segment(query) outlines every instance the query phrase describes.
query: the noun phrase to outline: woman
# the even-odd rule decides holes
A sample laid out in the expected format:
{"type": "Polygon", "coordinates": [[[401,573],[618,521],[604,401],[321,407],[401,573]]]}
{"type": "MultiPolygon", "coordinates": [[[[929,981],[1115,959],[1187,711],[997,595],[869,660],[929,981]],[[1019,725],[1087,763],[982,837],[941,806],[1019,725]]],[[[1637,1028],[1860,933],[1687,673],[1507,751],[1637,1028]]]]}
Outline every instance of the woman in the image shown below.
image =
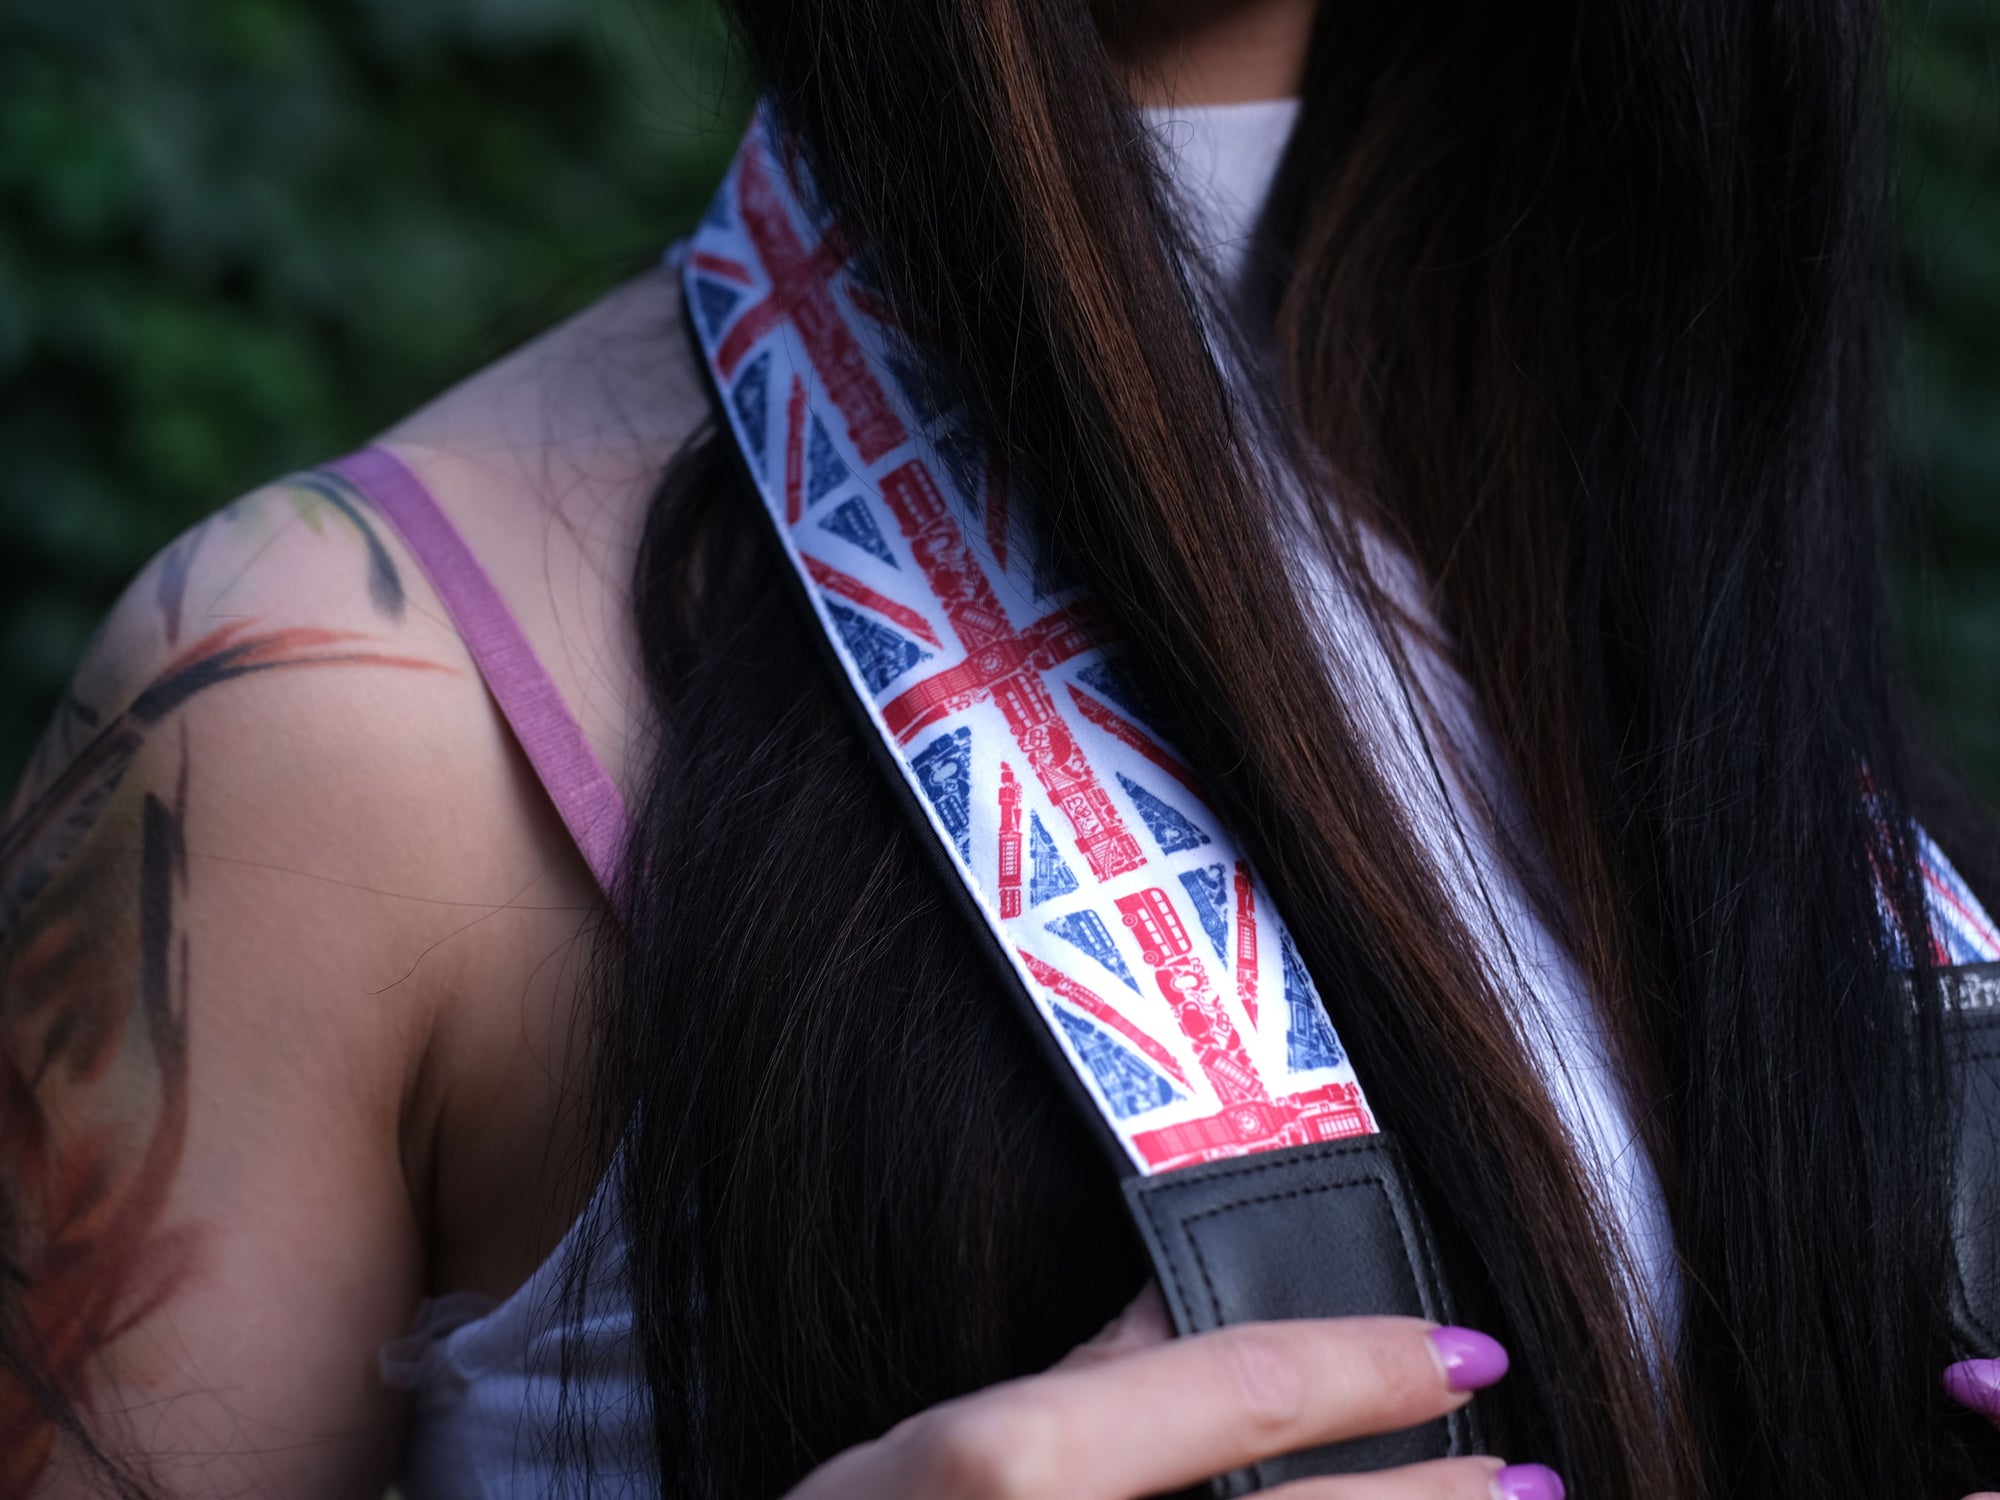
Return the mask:
{"type": "Polygon", "coordinates": [[[1990,925],[1909,813],[1982,885],[1992,837],[1928,762],[1893,685],[1880,573],[1887,381],[1877,21],[1868,3],[1317,6],[1310,0],[859,0],[812,6],[738,3],[800,201],[831,216],[870,309],[925,356],[910,398],[1003,460],[1054,572],[1090,597],[1132,678],[1267,881],[1422,1197],[1466,1331],[1377,1318],[1272,1324],[1171,1341],[1116,1188],[877,765],[768,530],[669,269],[644,277],[385,434],[382,460],[291,479],[234,504],[156,559],[110,618],[13,804],[1,853],[7,1383],[0,1387],[0,1493],[371,1494],[398,1466],[412,1496],[578,1489],[725,1495],[1140,1495],[1192,1485],[1266,1455],[1433,1419],[1477,1388],[1494,1453],[1312,1483],[1303,1497],[1587,1494],[1959,1495],[2000,1475],[1993,1435],[1940,1388],[1983,1410],[1986,1371],[1952,1320],[1950,1042],[1937,970],[1948,902],[1976,937],[1990,925]]]}

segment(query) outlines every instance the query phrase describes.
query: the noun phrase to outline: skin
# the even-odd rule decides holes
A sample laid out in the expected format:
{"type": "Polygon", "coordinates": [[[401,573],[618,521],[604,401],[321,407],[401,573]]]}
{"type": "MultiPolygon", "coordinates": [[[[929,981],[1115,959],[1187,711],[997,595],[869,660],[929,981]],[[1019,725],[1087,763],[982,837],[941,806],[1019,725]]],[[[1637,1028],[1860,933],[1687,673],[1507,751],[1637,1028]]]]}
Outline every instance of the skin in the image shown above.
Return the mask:
{"type": "MultiPolygon", "coordinates": [[[[375,1375],[377,1350],[409,1327],[420,1298],[460,1289],[506,1298],[551,1252],[603,1165],[583,1160],[565,1092],[590,1062],[576,1026],[600,898],[418,566],[365,500],[328,475],[308,473],[244,496],[162,551],[112,611],[0,821],[0,1250],[12,1374],[0,1370],[0,1500],[106,1492],[83,1450],[94,1445],[169,1496],[375,1497],[391,1475],[406,1411],[375,1375]],[[82,1413],[82,1432],[60,1430],[38,1388],[82,1413]]],[[[446,395],[385,434],[468,539],[629,802],[650,745],[626,582],[656,475],[707,413],[670,276],[653,272],[446,395]]],[[[1175,1489],[1262,1455],[1426,1420],[1458,1405],[1420,1323],[1374,1318],[1250,1327],[1171,1342],[1154,1294],[1049,1373],[949,1402],[834,1460],[803,1482],[795,1500],[1043,1495],[1119,1498],[1175,1489]]],[[[1219,103],[1296,89],[1313,0],[1166,0],[1114,46],[1144,100],[1219,103]]],[[[1493,1495],[1496,1460],[1472,1459],[1290,1488],[1294,1500],[1409,1500],[1493,1495]]]]}
{"type": "Polygon", "coordinates": [[[1106,35],[1114,57],[1126,74],[1135,100],[1144,105],[1224,104],[1287,97],[1297,93],[1303,78],[1306,48],[1319,0],[1151,0],[1106,35]]]}

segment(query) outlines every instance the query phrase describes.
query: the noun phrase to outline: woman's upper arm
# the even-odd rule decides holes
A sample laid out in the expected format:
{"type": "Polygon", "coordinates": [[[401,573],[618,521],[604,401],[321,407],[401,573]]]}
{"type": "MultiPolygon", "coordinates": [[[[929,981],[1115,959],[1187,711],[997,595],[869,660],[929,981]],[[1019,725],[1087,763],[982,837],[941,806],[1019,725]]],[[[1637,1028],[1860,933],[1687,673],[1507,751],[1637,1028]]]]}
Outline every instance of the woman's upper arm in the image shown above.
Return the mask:
{"type": "Polygon", "coordinates": [[[448,627],[412,600],[407,566],[363,501],[329,481],[306,480],[258,493],[186,536],[143,573],[113,615],[0,825],[0,1448],[0,1496],[110,1492],[86,1445],[168,1494],[376,1494],[394,1456],[401,1413],[377,1376],[377,1349],[405,1327],[423,1283],[423,1242],[406,1126],[445,967],[422,963],[465,832],[451,783],[458,717],[477,690],[448,627]]]}

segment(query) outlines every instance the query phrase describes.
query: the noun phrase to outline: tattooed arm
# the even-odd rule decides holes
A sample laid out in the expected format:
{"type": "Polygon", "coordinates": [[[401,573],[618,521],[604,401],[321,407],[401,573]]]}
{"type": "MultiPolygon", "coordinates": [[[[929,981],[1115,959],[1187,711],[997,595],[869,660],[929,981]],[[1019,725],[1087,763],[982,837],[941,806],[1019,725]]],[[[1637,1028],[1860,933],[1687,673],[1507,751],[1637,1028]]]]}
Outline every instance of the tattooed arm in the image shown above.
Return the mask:
{"type": "Polygon", "coordinates": [[[337,481],[309,475],[241,501],[174,545],[139,578],[108,622],[0,823],[0,1497],[116,1493],[127,1480],[160,1494],[378,1495],[396,1450],[399,1411],[376,1377],[376,1349],[404,1329],[423,1284],[426,1161],[408,1126],[452,965],[417,961],[439,941],[484,854],[470,800],[492,793],[490,773],[458,774],[493,758],[491,720],[458,645],[378,519],[337,481]]]}
{"type": "MultiPolygon", "coordinates": [[[[420,573],[361,496],[312,474],[241,500],[163,552],[109,618],[0,823],[0,1499],[118,1493],[93,1447],[162,1495],[381,1496],[402,1415],[377,1375],[380,1344],[407,1330],[419,1296],[463,1289],[504,1298],[549,1254],[594,1177],[574,1135],[581,938],[603,911],[590,877],[420,573]]],[[[646,275],[443,396],[391,433],[492,575],[616,780],[651,754],[626,582],[658,472],[709,410],[680,332],[676,277],[646,275]]]]}

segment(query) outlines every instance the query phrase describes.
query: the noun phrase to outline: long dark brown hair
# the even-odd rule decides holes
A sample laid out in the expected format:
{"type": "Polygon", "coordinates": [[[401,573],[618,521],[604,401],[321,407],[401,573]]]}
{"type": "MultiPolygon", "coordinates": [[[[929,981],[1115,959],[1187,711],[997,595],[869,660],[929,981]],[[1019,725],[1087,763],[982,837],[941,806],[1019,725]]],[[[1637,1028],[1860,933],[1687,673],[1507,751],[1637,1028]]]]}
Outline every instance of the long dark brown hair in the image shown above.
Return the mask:
{"type": "MultiPolygon", "coordinates": [[[[1490,1399],[1503,1451],[1560,1467],[1578,1495],[1956,1495],[1972,1485],[1977,1430],[1947,1413],[1936,1379],[1950,1358],[1946,1057],[1935,985],[1892,999],[1877,884],[1905,932],[1922,930],[1920,881],[1903,811],[1921,811],[1881,585],[1889,344],[1878,20],[1871,0],[1555,0],[1549,6],[1324,0],[1308,62],[1304,110],[1261,233],[1261,310],[1277,327],[1276,424],[1236,408],[1213,356],[1207,300],[1113,52],[1134,15],[1077,0],[735,0],[735,16],[776,109],[883,295],[938,369],[935,395],[1003,448],[1058,563],[1086,585],[1273,889],[1436,1224],[1463,1314],[1511,1346],[1516,1372],[1490,1399]],[[1265,455],[1272,451],[1414,557],[1529,815],[1542,906],[1600,997],[1672,1215],[1684,1295],[1680,1328],[1649,1331],[1632,1314],[1612,1241],[1510,1018],[1510,997],[1407,831],[1300,606],[1265,455]]],[[[1110,1316],[1146,1274],[1111,1181],[871,763],[727,443],[710,435],[676,460],[655,503],[638,575],[639,622],[664,734],[627,883],[631,934],[602,1003],[601,1082],[667,1494],[761,1497],[926,1404],[1048,1363],[1110,1316]]],[[[1934,815],[1947,845],[1984,832],[1934,815]]]]}

